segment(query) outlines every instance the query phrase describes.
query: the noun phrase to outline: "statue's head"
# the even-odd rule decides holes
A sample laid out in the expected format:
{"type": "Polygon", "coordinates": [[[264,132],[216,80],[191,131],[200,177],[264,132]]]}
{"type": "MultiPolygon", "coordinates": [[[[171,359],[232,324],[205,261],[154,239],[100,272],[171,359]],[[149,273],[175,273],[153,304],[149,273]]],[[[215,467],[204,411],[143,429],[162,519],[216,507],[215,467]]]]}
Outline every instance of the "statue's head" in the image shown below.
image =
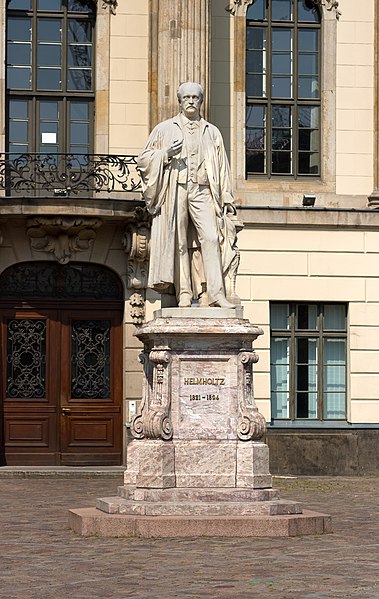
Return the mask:
{"type": "Polygon", "coordinates": [[[204,93],[203,87],[200,84],[192,82],[185,82],[178,87],[177,94],[178,100],[182,111],[184,115],[188,118],[195,118],[199,116],[200,108],[203,101],[204,93]]]}

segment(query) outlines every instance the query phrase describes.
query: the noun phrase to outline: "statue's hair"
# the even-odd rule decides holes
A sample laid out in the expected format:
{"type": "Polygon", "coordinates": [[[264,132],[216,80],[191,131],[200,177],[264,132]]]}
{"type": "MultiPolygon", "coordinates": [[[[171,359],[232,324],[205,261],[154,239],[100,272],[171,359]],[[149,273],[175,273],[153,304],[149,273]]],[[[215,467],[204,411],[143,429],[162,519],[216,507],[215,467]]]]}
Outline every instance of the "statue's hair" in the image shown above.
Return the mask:
{"type": "Polygon", "coordinates": [[[195,82],[193,82],[187,81],[189,82],[185,82],[180,85],[177,91],[177,97],[179,101],[180,102],[183,95],[183,89],[185,86],[192,85],[197,87],[198,89],[201,102],[203,101],[204,95],[204,91],[203,87],[199,84],[195,82]]]}

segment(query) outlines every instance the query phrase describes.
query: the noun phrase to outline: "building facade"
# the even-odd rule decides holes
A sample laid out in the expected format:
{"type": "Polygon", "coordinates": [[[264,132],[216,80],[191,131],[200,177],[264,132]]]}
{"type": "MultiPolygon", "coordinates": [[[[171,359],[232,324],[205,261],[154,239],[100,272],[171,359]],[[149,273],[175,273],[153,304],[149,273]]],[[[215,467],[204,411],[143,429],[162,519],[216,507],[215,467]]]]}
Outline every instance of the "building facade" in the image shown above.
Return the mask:
{"type": "Polygon", "coordinates": [[[149,244],[149,221],[144,210],[135,160],[154,124],[177,113],[176,89],[183,80],[199,81],[206,89],[204,113],[221,130],[231,163],[236,204],[243,228],[239,234],[240,266],[236,287],[248,318],[265,330],[255,345],[260,357],[254,377],[256,402],[267,420],[272,472],[287,474],[359,474],[376,472],[379,462],[379,231],[378,1],[367,0],[358,7],[354,0],[231,0],[228,4],[213,0],[0,0],[1,53],[1,96],[0,259],[2,464],[120,464],[126,461],[128,425],[140,402],[142,377],[135,329],[159,307],[159,297],[146,287],[149,244]]]}

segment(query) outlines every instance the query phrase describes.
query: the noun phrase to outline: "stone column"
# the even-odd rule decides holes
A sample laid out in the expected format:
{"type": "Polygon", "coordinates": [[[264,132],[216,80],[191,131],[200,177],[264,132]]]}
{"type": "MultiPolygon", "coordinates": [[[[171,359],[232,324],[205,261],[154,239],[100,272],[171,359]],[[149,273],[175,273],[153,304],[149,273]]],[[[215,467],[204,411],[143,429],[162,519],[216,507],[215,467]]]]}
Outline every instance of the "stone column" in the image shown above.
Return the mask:
{"type": "Polygon", "coordinates": [[[194,81],[200,83],[205,89],[205,98],[203,108],[203,115],[207,118],[209,93],[210,9],[210,0],[154,0],[151,4],[151,66],[150,91],[152,95],[151,126],[162,120],[170,118],[178,112],[178,104],[176,93],[178,86],[185,81],[194,81]]]}

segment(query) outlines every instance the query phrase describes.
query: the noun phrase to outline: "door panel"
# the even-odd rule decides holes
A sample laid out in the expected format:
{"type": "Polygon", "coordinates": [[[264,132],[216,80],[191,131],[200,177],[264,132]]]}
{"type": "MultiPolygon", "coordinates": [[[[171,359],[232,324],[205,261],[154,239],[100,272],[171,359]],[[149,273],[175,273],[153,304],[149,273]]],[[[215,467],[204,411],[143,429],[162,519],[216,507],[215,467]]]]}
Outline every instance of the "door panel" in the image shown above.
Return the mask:
{"type": "Polygon", "coordinates": [[[3,429],[5,460],[7,464],[55,464],[57,460],[57,407],[59,378],[58,377],[58,354],[54,350],[59,342],[59,329],[56,310],[11,310],[3,312],[2,327],[2,394],[4,417],[3,429]]]}
{"type": "Polygon", "coordinates": [[[122,334],[120,312],[104,310],[44,310],[6,310],[2,312],[2,351],[3,463],[18,465],[50,465],[54,464],[73,465],[116,465],[122,462],[122,334]]]}
{"type": "Polygon", "coordinates": [[[62,320],[62,365],[61,418],[61,447],[63,464],[76,464],[83,462],[94,464],[121,464],[122,427],[121,422],[121,350],[122,336],[120,319],[107,312],[102,313],[87,310],[67,312],[62,320]]]}

